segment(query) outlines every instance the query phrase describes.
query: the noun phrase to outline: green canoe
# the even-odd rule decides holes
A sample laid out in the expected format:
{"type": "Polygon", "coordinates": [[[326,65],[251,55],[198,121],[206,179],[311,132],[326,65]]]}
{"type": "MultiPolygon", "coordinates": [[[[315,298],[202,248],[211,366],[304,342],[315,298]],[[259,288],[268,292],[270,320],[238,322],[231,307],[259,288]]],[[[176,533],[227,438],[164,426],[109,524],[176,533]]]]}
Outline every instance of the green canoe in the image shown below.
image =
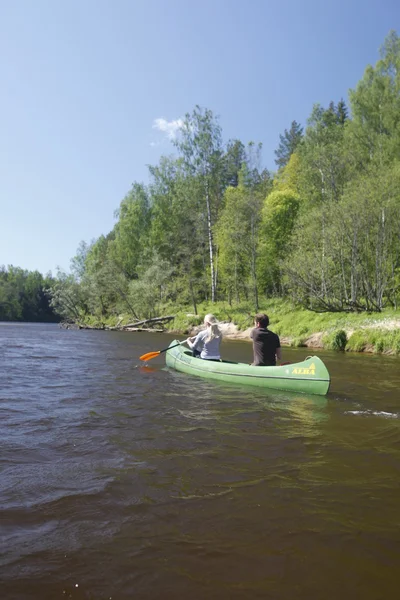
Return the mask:
{"type": "Polygon", "coordinates": [[[191,352],[182,346],[176,340],[171,343],[166,355],[166,362],[167,366],[186,373],[231,383],[236,383],[268,388],[312,394],[323,395],[328,393],[330,382],[330,375],[323,362],[316,356],[309,357],[302,362],[273,367],[257,367],[246,364],[227,361],[210,361],[192,357],[191,352]]]}

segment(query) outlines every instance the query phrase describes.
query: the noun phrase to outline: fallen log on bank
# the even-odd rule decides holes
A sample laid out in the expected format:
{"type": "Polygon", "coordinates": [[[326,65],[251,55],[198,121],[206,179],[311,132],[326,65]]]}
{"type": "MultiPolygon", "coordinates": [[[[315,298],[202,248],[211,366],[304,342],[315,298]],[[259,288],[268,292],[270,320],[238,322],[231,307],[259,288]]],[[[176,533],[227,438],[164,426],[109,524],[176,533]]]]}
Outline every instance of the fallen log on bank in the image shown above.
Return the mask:
{"type": "Polygon", "coordinates": [[[147,319],[128,324],[120,327],[120,329],[125,329],[134,327],[135,328],[145,324],[156,323],[167,322],[173,320],[175,317],[175,315],[170,315],[168,316],[160,317],[147,319]]]}
{"type": "Polygon", "coordinates": [[[130,327],[128,328],[124,327],[123,329],[124,331],[135,332],[139,331],[150,332],[161,332],[159,333],[165,332],[165,329],[146,328],[140,328],[130,327]]]}
{"type": "Polygon", "coordinates": [[[59,327],[63,329],[74,330],[79,330],[84,329],[89,330],[104,330],[108,328],[104,325],[106,324],[101,324],[94,326],[80,323],[60,322],[59,327]]]}
{"type": "Polygon", "coordinates": [[[62,322],[59,326],[66,329],[86,329],[97,330],[120,331],[133,331],[158,332],[162,333],[166,330],[163,328],[156,328],[151,326],[168,322],[174,319],[176,315],[169,315],[167,316],[157,317],[138,321],[124,325],[120,324],[122,319],[119,319],[115,326],[107,326],[103,323],[99,323],[98,325],[88,325],[77,322],[76,323],[70,322],[62,322]],[[149,325],[149,327],[142,327],[142,325],[149,325]]]}

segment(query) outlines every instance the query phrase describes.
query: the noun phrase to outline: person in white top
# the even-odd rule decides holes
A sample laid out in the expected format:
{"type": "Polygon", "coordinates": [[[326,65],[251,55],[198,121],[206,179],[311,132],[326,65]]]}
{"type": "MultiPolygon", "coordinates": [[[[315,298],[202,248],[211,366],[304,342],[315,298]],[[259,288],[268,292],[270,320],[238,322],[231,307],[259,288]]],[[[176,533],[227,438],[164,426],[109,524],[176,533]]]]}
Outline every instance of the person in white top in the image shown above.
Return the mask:
{"type": "Polygon", "coordinates": [[[218,326],[218,322],[214,315],[209,314],[204,317],[204,324],[206,325],[206,329],[197,334],[196,336],[187,338],[186,342],[193,351],[193,356],[208,360],[220,360],[220,345],[222,338],[222,333],[218,326]]]}

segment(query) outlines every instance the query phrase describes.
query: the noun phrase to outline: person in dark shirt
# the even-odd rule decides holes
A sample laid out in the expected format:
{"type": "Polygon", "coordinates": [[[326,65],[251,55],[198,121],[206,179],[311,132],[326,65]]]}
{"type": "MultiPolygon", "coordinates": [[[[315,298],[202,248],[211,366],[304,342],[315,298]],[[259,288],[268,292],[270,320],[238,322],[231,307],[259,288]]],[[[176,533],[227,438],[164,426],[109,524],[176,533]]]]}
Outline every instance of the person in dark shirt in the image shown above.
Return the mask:
{"type": "Polygon", "coordinates": [[[281,361],[282,358],[280,342],[278,335],[269,330],[268,331],[269,319],[266,314],[257,314],[255,317],[255,327],[251,332],[250,336],[253,341],[253,348],[254,360],[252,364],[254,366],[275,366],[277,360],[281,361]]]}

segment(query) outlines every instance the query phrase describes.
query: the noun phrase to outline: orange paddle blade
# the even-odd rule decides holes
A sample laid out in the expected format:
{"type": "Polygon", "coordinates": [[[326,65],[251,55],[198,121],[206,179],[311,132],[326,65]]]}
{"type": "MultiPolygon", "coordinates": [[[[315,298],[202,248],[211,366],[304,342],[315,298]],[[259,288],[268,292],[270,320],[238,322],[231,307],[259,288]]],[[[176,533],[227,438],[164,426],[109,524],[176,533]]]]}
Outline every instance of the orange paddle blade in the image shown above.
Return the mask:
{"type": "Polygon", "coordinates": [[[155,351],[144,354],[138,358],[143,361],[147,361],[152,359],[159,355],[162,352],[160,351],[155,351]]]}
{"type": "Polygon", "coordinates": [[[155,351],[147,353],[139,357],[140,360],[146,361],[150,360],[155,357],[162,353],[167,351],[180,345],[185,342],[178,342],[178,343],[172,346],[170,346],[164,349],[159,351],[155,351]]]}

